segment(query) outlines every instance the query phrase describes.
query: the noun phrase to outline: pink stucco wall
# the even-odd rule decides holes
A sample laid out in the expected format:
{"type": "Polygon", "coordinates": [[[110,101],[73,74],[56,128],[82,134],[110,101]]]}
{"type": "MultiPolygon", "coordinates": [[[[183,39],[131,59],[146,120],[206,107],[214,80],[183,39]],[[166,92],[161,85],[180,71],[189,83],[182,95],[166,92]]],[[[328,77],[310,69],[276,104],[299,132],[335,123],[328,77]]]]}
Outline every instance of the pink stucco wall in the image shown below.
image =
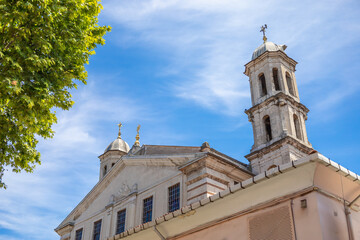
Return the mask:
{"type": "MultiPolygon", "coordinates": [[[[249,220],[252,216],[262,214],[285,205],[292,206],[292,213],[293,218],[292,223],[297,240],[310,240],[314,239],[335,240],[349,239],[348,231],[345,213],[343,204],[339,201],[323,194],[314,191],[305,195],[290,199],[277,205],[246,214],[230,219],[218,223],[206,228],[181,237],[175,238],[181,240],[193,240],[197,239],[216,240],[246,240],[250,239],[249,234],[249,220]],[[301,202],[305,198],[307,202],[307,208],[301,208],[301,202]]],[[[356,240],[360,240],[360,212],[351,211],[350,217],[352,222],[355,238],[356,240]]]]}

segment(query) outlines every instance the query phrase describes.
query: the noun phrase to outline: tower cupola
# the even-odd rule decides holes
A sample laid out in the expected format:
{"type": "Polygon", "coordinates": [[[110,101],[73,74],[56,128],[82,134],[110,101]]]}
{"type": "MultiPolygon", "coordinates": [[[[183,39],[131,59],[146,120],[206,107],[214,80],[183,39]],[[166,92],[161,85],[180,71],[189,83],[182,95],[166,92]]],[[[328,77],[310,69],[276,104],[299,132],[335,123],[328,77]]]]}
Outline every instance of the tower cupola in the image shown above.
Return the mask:
{"type": "Polygon", "coordinates": [[[121,130],[122,124],[120,123],[117,125],[119,126],[119,130],[117,139],[116,139],[108,145],[103,154],[99,156],[100,160],[100,170],[99,179],[101,180],[107,173],[123,155],[126,155],[129,151],[130,150],[129,146],[121,137],[121,130]]]}

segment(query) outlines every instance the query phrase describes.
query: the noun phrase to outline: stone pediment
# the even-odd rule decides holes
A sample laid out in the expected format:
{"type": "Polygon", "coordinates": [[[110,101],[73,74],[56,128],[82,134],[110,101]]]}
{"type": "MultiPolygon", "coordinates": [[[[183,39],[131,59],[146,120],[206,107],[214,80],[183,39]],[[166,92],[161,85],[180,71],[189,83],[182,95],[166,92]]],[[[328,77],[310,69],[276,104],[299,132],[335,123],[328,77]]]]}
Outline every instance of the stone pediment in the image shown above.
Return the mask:
{"type": "Polygon", "coordinates": [[[120,189],[115,193],[111,195],[109,201],[108,205],[115,203],[119,201],[120,201],[128,196],[138,192],[138,184],[136,183],[134,184],[130,187],[127,183],[123,183],[120,189]]]}
{"type": "MultiPolygon", "coordinates": [[[[54,231],[58,232],[72,222],[80,217],[114,180],[118,175],[123,173],[124,169],[128,166],[144,166],[167,167],[176,168],[192,160],[204,155],[204,153],[199,153],[195,154],[179,154],[168,156],[155,155],[149,156],[139,155],[141,156],[123,156],[97,184],[93,188],[73,210],[54,231]]],[[[112,202],[117,202],[138,191],[138,183],[129,184],[125,182],[121,186],[115,193],[109,195],[106,200],[109,204],[112,202]]]]}

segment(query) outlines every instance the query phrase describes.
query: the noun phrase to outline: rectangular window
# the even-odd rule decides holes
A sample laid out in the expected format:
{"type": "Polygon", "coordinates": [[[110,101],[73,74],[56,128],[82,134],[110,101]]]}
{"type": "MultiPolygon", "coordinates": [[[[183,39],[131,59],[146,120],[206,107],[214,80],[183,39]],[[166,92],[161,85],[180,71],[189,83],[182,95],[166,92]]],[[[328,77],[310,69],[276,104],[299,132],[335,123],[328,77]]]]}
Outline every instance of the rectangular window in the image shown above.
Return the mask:
{"type": "Polygon", "coordinates": [[[180,183],[178,183],[168,188],[168,211],[171,212],[178,210],[180,207],[180,183]]]}
{"type": "Polygon", "coordinates": [[[78,229],[75,234],[75,240],[82,240],[82,235],[83,229],[81,228],[82,229],[78,229]]]}
{"type": "Polygon", "coordinates": [[[152,221],[152,217],[153,201],[153,196],[150,197],[143,200],[143,217],[142,222],[144,223],[152,221]]]}
{"type": "Polygon", "coordinates": [[[93,239],[94,240],[100,240],[101,224],[101,220],[98,221],[94,223],[93,239]]]}
{"type": "Polygon", "coordinates": [[[124,209],[120,211],[117,214],[117,221],[116,234],[117,234],[121,233],[125,231],[126,212],[126,209],[124,209]]]}

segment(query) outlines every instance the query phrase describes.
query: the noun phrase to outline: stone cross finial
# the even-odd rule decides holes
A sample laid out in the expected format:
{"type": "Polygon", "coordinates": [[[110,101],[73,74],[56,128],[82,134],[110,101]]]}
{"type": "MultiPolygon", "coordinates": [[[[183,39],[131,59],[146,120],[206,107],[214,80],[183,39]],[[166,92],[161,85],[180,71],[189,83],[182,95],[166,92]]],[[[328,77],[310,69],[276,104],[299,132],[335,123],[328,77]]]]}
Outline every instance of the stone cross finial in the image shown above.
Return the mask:
{"type": "Polygon", "coordinates": [[[267,36],[266,38],[265,33],[267,28],[267,24],[263,24],[265,25],[261,26],[261,28],[260,32],[263,32],[263,36],[264,44],[267,40],[267,36]]]}
{"type": "Polygon", "coordinates": [[[121,127],[123,126],[121,122],[118,124],[117,124],[119,127],[118,138],[121,139],[121,127]]]}
{"type": "Polygon", "coordinates": [[[133,145],[140,146],[140,142],[139,141],[140,137],[139,136],[139,132],[141,125],[139,124],[137,128],[137,132],[135,144],[133,145]]]}

